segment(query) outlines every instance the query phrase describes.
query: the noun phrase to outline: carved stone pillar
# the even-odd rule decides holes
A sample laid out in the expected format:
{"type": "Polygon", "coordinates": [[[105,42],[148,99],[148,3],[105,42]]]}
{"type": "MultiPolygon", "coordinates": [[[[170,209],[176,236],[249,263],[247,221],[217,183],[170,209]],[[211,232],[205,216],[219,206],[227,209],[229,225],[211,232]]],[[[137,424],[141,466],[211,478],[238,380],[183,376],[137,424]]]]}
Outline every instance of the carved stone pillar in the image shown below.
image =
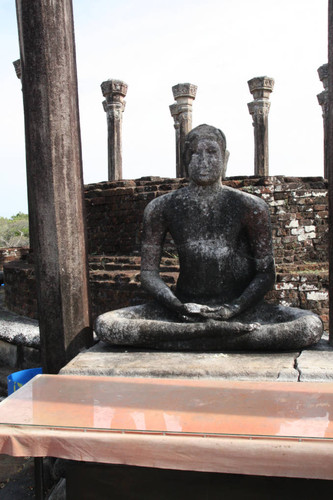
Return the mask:
{"type": "Polygon", "coordinates": [[[175,103],[169,106],[171,115],[174,119],[175,136],[176,148],[176,177],[181,177],[180,172],[180,127],[179,118],[178,107],[177,103],[175,103]]]}
{"type": "Polygon", "coordinates": [[[326,180],[328,177],[328,160],[327,156],[328,140],[328,64],[324,64],[318,68],[318,72],[319,78],[323,84],[325,90],[321,92],[321,93],[317,95],[318,101],[322,109],[323,122],[324,130],[324,176],[326,180]]]}
{"type": "Polygon", "coordinates": [[[172,87],[173,94],[176,101],[174,105],[170,106],[171,113],[175,120],[176,138],[176,173],[177,177],[188,177],[188,173],[183,161],[183,157],[185,138],[192,128],[192,108],[193,100],[196,98],[197,86],[189,83],[184,83],[182,84],[178,84],[172,87]]]}
{"type": "Polygon", "coordinates": [[[119,80],[106,80],[101,85],[102,92],[105,99],[102,104],[107,115],[108,133],[108,180],[117,180],[122,179],[122,117],[125,107],[124,97],[126,96],[128,87],[127,84],[119,80]]]}
{"type": "Polygon", "coordinates": [[[268,115],[270,107],[269,96],[274,87],[274,79],[266,76],[262,77],[256,77],[248,81],[250,91],[254,98],[254,102],[248,103],[248,108],[253,120],[255,145],[255,161],[254,174],[260,176],[269,176],[269,159],[268,136],[268,115]]]}

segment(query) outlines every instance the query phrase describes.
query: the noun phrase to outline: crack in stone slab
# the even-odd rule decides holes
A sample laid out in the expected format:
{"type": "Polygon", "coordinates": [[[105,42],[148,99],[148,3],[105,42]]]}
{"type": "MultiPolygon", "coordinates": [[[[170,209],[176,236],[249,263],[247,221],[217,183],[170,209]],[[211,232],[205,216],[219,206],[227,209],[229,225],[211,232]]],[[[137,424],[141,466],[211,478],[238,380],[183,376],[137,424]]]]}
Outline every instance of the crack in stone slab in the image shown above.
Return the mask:
{"type": "Polygon", "coordinates": [[[302,352],[300,352],[295,356],[294,363],[294,368],[298,373],[298,375],[297,382],[301,382],[301,375],[302,373],[299,367],[298,362],[298,358],[301,356],[302,352]]]}

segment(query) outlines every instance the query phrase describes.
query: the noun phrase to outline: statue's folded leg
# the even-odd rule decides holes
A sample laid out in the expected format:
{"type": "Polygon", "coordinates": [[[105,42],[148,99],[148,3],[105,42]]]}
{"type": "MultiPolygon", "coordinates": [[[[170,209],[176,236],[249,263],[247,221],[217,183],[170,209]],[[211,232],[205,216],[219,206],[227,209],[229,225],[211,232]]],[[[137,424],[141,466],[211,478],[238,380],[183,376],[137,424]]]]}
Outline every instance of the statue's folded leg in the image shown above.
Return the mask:
{"type": "Polygon", "coordinates": [[[277,350],[300,349],[318,342],[323,332],[322,322],[318,316],[308,311],[271,305],[265,303],[229,321],[221,321],[211,320],[191,323],[181,322],[177,316],[159,304],[153,302],[139,306],[130,307],[108,312],[98,317],[95,324],[95,331],[100,339],[112,345],[117,345],[181,351],[232,350],[277,350]]]}

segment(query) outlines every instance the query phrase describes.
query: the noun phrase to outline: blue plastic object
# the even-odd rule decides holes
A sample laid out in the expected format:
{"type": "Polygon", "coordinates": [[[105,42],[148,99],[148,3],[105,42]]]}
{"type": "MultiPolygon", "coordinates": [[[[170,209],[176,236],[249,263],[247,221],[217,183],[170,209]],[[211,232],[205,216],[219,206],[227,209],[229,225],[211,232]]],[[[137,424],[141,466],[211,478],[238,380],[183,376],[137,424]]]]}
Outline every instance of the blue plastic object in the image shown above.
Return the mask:
{"type": "Polygon", "coordinates": [[[39,374],[42,374],[42,368],[33,368],[29,369],[23,370],[10,374],[7,378],[7,383],[8,395],[9,395],[16,391],[34,377],[39,374]]]}

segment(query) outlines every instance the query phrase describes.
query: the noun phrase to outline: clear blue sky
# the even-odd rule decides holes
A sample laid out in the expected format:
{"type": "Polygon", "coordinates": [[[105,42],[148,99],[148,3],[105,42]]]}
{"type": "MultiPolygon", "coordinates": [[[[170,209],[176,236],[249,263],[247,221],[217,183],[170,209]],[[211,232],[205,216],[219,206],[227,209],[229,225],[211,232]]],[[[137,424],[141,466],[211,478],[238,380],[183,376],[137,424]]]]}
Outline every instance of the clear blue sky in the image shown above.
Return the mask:
{"type": "MultiPolygon", "coordinates": [[[[102,107],[101,82],[109,78],[123,79],[129,86],[123,125],[123,169],[125,178],[136,178],[147,175],[175,176],[175,154],[173,121],[168,110],[173,100],[171,88],[175,83],[190,82],[199,86],[193,109],[193,126],[207,122],[220,128],[226,133],[230,157],[227,175],[251,175],[253,171],[253,128],[246,104],[252,100],[246,81],[255,76],[267,75],[275,78],[275,89],[271,96],[271,109],[269,117],[270,151],[270,174],[303,175],[323,175],[322,118],[316,95],[323,90],[316,68],[327,61],[327,0],[174,0],[158,1],[74,0],[84,177],[86,183],[107,180],[106,117],[102,107]]],[[[20,211],[27,211],[25,167],[24,130],[21,85],[15,74],[12,62],[19,57],[15,7],[14,0],[0,0],[0,93],[2,118],[0,124],[1,185],[0,216],[10,216],[20,211]]]]}

